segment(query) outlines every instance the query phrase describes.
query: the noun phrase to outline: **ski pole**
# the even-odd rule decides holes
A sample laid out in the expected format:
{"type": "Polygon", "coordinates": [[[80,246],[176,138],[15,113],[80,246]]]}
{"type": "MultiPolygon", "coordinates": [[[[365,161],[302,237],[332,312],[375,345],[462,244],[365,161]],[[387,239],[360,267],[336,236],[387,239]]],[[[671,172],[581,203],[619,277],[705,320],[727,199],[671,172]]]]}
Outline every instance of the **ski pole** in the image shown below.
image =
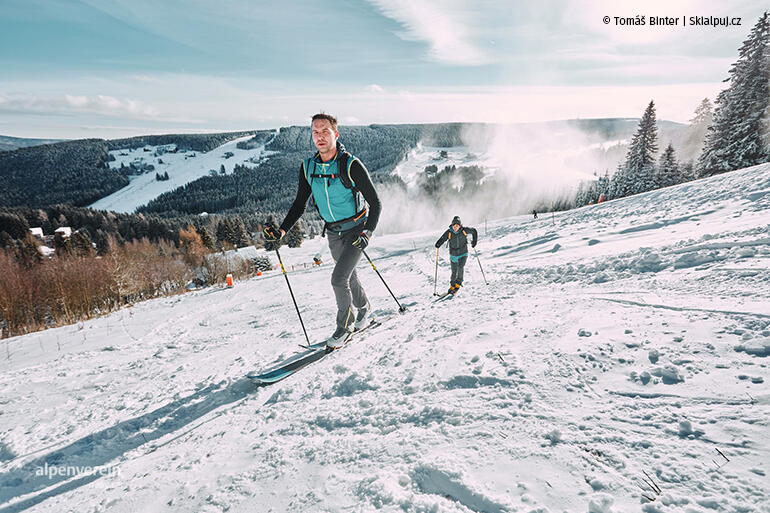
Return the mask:
{"type": "Polygon", "coordinates": [[[373,262],[366,252],[366,251],[362,250],[362,252],[369,262],[386,287],[389,292],[399,306],[399,312],[403,312],[407,309],[403,306],[402,306],[396,297],[388,286],[384,279],[375,266],[373,262]]]}
{"type": "Polygon", "coordinates": [[[288,287],[290,292],[291,297],[298,315],[302,328],[308,344],[309,346],[310,344],[309,338],[307,333],[297,304],[289,281],[288,276],[283,264],[277,245],[277,240],[275,250],[278,257],[280,265],[288,287]]]}
{"type": "Polygon", "coordinates": [[[439,248],[436,248],[436,261],[434,277],[434,295],[437,295],[437,270],[438,266],[439,248]]]}
{"type": "Polygon", "coordinates": [[[479,264],[480,269],[486,285],[488,286],[488,283],[485,277],[483,269],[481,265],[477,250],[474,248],[473,247],[477,260],[477,261],[479,264]]]}

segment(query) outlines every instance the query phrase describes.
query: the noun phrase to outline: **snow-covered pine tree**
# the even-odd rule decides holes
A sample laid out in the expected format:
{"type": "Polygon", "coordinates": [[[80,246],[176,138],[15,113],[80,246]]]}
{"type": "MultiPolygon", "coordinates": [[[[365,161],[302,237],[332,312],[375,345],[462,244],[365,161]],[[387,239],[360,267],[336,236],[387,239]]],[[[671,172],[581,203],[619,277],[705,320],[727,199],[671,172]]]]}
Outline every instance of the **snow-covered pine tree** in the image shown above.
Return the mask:
{"type": "Polygon", "coordinates": [[[95,253],[93,248],[91,239],[86,229],[80,229],[72,233],[70,240],[72,253],[78,256],[89,257],[95,253]]]}
{"type": "Polygon", "coordinates": [[[729,71],[729,87],[720,93],[717,99],[713,125],[709,130],[698,165],[701,176],[738,169],[770,161],[770,72],[770,12],[766,11],[753,28],[748,38],[739,50],[739,57],[729,71]]]}
{"type": "Polygon", "coordinates": [[[611,183],[608,169],[606,169],[604,175],[600,178],[598,183],[599,187],[599,196],[604,195],[604,199],[606,200],[610,199],[610,189],[611,183]]]}
{"type": "Polygon", "coordinates": [[[658,151],[657,140],[657,128],[654,102],[652,100],[647,107],[639,124],[638,129],[631,142],[624,166],[628,181],[628,190],[626,195],[635,194],[655,189],[655,157],[658,151]]]}
{"type": "Polygon", "coordinates": [[[680,163],[680,175],[683,182],[691,181],[697,179],[697,173],[693,162],[694,161],[690,160],[684,163],[680,163]]]}
{"type": "Polygon", "coordinates": [[[586,198],[586,181],[580,181],[578,185],[577,191],[575,195],[575,207],[580,207],[586,205],[588,202],[586,198]]]}
{"type": "Polygon", "coordinates": [[[243,221],[240,217],[235,217],[231,220],[232,232],[232,237],[230,241],[233,245],[237,248],[248,246],[251,244],[245,225],[243,221]]]}
{"type": "Polygon", "coordinates": [[[199,225],[201,226],[195,226],[195,230],[199,235],[201,239],[203,246],[209,250],[214,250],[214,243],[212,238],[208,230],[205,226],[199,225]]]}
{"type": "Polygon", "coordinates": [[[656,177],[657,177],[657,188],[667,187],[685,181],[680,174],[679,165],[676,159],[675,152],[672,144],[669,144],[664,152],[661,156],[656,177]]]}
{"type": "Polygon", "coordinates": [[[233,241],[235,238],[235,230],[232,221],[229,217],[225,217],[217,223],[216,234],[217,242],[219,247],[229,247],[234,245],[233,241]]]}
{"type": "Polygon", "coordinates": [[[693,117],[690,121],[690,126],[710,126],[713,121],[713,106],[709,98],[704,98],[696,109],[693,117]]]}
{"type": "Polygon", "coordinates": [[[609,192],[609,196],[608,199],[615,199],[623,197],[627,195],[628,187],[628,180],[625,168],[622,164],[619,164],[617,169],[613,175],[608,188],[609,192]]]}
{"type": "Polygon", "coordinates": [[[685,132],[683,143],[678,152],[679,158],[681,161],[697,158],[702,152],[705,139],[708,129],[713,123],[713,105],[709,98],[704,98],[694,112],[694,117],[690,120],[685,132]]]}
{"type": "Polygon", "coordinates": [[[304,223],[300,220],[287,232],[286,236],[286,242],[289,247],[293,248],[300,247],[302,243],[304,234],[304,223]]]}
{"type": "Polygon", "coordinates": [[[272,264],[268,257],[260,255],[261,256],[255,256],[250,259],[251,273],[255,273],[259,271],[268,271],[272,269],[272,264]]]}
{"type": "Polygon", "coordinates": [[[597,203],[599,198],[599,182],[598,177],[596,180],[592,180],[588,185],[587,192],[587,203],[592,204],[597,203]]]}

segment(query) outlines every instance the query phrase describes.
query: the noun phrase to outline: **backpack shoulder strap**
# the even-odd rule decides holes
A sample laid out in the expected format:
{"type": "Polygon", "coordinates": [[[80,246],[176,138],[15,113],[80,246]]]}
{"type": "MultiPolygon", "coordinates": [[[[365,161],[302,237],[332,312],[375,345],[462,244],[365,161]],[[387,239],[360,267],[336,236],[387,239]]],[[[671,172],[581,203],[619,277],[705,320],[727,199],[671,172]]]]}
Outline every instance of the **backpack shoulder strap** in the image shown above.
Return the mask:
{"type": "Polygon", "coordinates": [[[315,158],[308,158],[303,160],[302,165],[303,169],[303,173],[308,184],[311,184],[310,174],[310,166],[312,161],[313,163],[314,159],[315,158]]]}
{"type": "Polygon", "coordinates": [[[337,160],[339,176],[344,186],[349,189],[356,189],[355,184],[350,174],[350,169],[356,158],[346,151],[343,151],[338,155],[337,160]]]}

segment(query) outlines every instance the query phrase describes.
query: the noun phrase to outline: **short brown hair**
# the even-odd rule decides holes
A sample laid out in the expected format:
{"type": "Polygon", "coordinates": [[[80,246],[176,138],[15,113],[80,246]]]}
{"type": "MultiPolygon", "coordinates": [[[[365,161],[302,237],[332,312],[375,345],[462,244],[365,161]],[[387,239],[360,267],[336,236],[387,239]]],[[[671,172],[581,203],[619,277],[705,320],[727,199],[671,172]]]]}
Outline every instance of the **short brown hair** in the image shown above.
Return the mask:
{"type": "Polygon", "coordinates": [[[315,121],[319,119],[327,120],[330,124],[332,129],[336,132],[338,127],[337,119],[332,115],[321,112],[312,116],[311,124],[315,121]]]}

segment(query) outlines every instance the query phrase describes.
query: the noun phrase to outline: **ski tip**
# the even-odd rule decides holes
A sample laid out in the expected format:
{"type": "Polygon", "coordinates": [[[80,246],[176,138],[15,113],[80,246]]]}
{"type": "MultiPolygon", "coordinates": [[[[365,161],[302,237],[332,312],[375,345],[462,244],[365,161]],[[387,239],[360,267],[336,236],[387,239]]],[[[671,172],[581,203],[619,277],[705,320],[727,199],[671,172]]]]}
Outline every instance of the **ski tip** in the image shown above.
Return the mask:
{"type": "Polygon", "coordinates": [[[246,377],[254,384],[258,386],[263,385],[264,383],[260,378],[255,375],[247,375],[246,377]]]}

